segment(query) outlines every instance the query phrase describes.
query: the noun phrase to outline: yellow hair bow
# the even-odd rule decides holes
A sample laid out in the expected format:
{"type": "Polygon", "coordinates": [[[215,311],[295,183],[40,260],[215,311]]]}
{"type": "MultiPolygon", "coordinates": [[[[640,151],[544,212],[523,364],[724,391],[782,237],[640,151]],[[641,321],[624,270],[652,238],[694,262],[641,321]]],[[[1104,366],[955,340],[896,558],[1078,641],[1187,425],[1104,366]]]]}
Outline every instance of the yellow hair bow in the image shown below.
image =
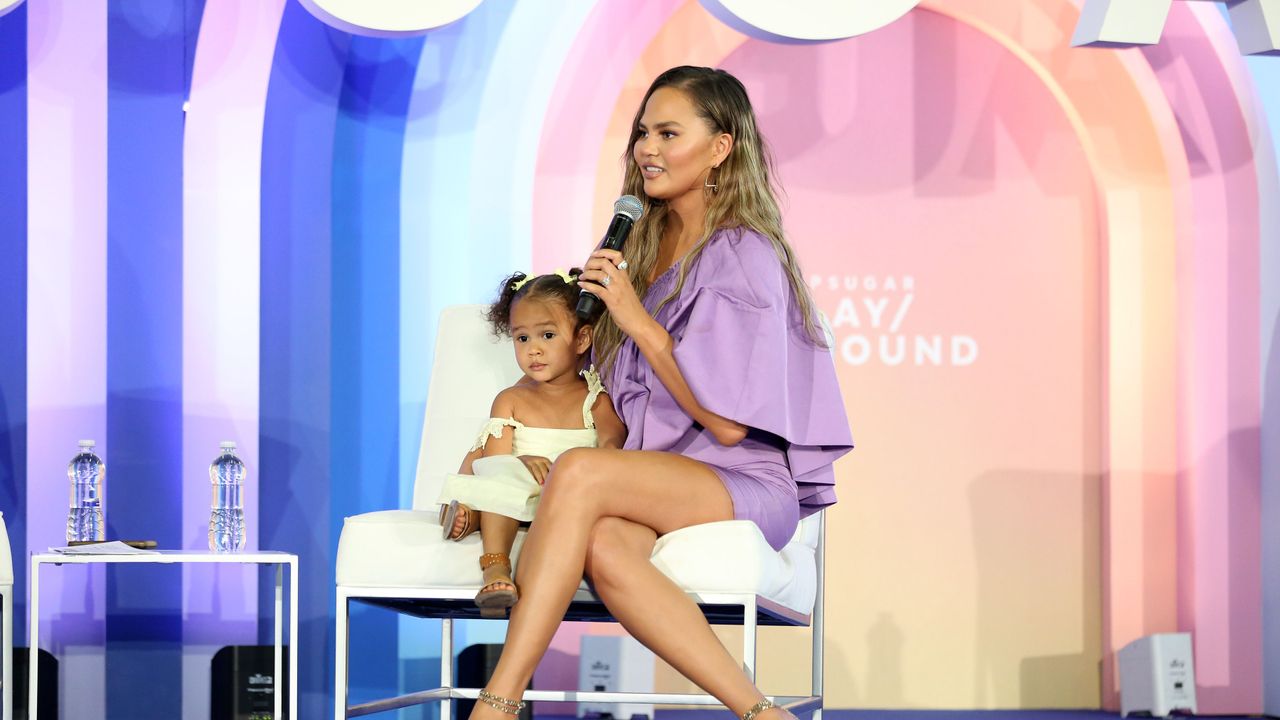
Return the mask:
{"type": "MultiPolygon", "coordinates": [[[[558,276],[567,284],[572,284],[576,282],[576,278],[570,275],[564,269],[555,269],[554,274],[558,276]]],[[[532,280],[539,276],[526,275],[525,277],[517,281],[513,285],[513,292],[517,292],[526,284],[532,280]]]]}

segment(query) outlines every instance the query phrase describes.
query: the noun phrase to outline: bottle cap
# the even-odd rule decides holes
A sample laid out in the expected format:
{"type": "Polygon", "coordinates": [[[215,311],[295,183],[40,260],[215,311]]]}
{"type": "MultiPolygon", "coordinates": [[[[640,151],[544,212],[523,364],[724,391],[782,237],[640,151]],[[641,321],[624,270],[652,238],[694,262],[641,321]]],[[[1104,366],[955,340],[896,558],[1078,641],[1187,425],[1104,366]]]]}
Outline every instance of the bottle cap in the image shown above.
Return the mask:
{"type": "Polygon", "coordinates": [[[83,439],[79,441],[79,447],[86,448],[91,448],[96,446],[95,440],[90,439],[83,439]]]}
{"type": "Polygon", "coordinates": [[[224,441],[220,443],[220,448],[224,450],[236,450],[236,443],[233,441],[224,441]]]}

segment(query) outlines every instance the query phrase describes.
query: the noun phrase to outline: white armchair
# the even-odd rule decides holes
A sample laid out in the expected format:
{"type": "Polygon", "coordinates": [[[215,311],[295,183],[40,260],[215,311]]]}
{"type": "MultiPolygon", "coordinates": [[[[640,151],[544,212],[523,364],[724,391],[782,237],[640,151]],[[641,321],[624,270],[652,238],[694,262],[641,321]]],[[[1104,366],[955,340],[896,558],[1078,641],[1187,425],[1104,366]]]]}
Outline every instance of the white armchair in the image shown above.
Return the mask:
{"type": "MultiPolygon", "coordinates": [[[[372,512],[346,518],[339,542],[336,564],[335,718],[339,720],[429,702],[442,701],[440,720],[451,720],[451,700],[476,698],[479,688],[454,687],[452,621],[480,617],[472,599],[481,584],[479,535],[474,535],[461,542],[442,541],[436,502],[444,475],[454,472],[486,416],[494,396],[519,377],[508,343],[494,340],[479,305],[447,307],[439,323],[437,351],[433,366],[414,491],[413,509],[372,512]],[[347,694],[349,607],[354,600],[418,616],[442,619],[440,687],[349,707],[347,694]]],[[[821,720],[823,671],[822,616],[823,521],[821,512],[804,520],[786,548],[774,552],[752,522],[734,520],[689,527],[660,537],[651,561],[693,596],[711,622],[744,626],[744,670],[754,678],[757,625],[812,625],[812,695],[770,698],[797,713],[813,711],[815,720],[821,720]]],[[[701,694],[647,693],[529,690],[524,697],[529,700],[719,705],[714,698],[701,694]]],[[[565,620],[612,621],[606,609],[583,583],[565,620]]],[[[517,566],[524,533],[519,532],[512,557],[517,566]]]]}
{"type": "Polygon", "coordinates": [[[0,719],[5,720],[12,720],[13,697],[12,676],[13,641],[12,637],[13,617],[13,588],[14,578],[10,543],[2,513],[0,513],[0,605],[0,631],[3,635],[0,661],[3,665],[2,676],[2,706],[0,706],[0,719]]]}

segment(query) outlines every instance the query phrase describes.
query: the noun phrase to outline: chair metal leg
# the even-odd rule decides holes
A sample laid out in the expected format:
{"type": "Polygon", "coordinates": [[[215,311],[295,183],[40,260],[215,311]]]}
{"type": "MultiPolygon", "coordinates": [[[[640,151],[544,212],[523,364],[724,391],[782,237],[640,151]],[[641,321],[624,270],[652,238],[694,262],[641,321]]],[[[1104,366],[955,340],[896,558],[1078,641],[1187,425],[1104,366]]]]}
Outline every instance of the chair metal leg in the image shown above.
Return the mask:
{"type": "MultiPolygon", "coordinates": [[[[441,688],[451,689],[454,683],[453,678],[453,619],[447,618],[442,618],[440,683],[441,688]]],[[[441,702],[439,720],[451,720],[454,707],[453,701],[447,698],[441,702]]]]}
{"type": "Polygon", "coordinates": [[[13,689],[12,684],[12,671],[13,657],[12,620],[14,611],[12,585],[0,586],[0,602],[4,603],[0,611],[0,632],[3,632],[3,644],[2,651],[3,673],[0,679],[3,683],[2,698],[2,707],[0,707],[0,716],[5,720],[12,720],[13,689]]]}
{"type": "Polygon", "coordinates": [[[756,596],[752,595],[743,602],[743,639],[744,645],[743,658],[744,670],[749,680],[754,683],[756,675],[757,651],[757,634],[758,612],[756,596]]]}
{"type": "Polygon", "coordinates": [[[33,558],[31,562],[31,571],[29,577],[29,618],[28,639],[29,643],[28,656],[28,717],[32,720],[38,720],[38,694],[37,690],[39,682],[38,663],[39,641],[39,562],[33,558]]]}
{"type": "Polygon", "coordinates": [[[299,598],[298,590],[299,580],[299,565],[296,557],[289,561],[290,570],[289,631],[289,712],[288,717],[293,720],[298,718],[298,688],[299,684],[298,665],[299,654],[297,650],[299,646],[298,642],[299,598]]]}
{"type": "Polygon", "coordinates": [[[348,663],[349,641],[348,633],[349,613],[349,601],[343,589],[339,588],[336,595],[335,624],[335,675],[334,714],[335,720],[346,720],[347,716],[348,692],[348,663]]]}
{"type": "Polygon", "coordinates": [[[811,646],[812,652],[811,675],[811,695],[823,700],[817,709],[812,713],[812,720],[821,720],[824,702],[824,613],[825,589],[825,510],[822,510],[819,519],[819,535],[815,552],[816,582],[816,591],[811,623],[811,646]]]}
{"type": "Polygon", "coordinates": [[[283,564],[275,564],[274,602],[273,665],[273,717],[283,717],[283,700],[285,692],[285,686],[283,672],[283,584],[282,580],[283,564]]]}

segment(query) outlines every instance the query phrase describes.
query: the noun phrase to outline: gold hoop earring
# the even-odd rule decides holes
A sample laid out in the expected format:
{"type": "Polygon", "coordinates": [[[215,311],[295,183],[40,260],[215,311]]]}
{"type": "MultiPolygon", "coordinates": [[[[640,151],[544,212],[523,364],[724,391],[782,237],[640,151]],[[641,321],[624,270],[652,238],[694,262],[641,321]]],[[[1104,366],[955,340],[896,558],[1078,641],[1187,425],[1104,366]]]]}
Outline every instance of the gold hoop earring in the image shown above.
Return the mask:
{"type": "Polygon", "coordinates": [[[714,166],[709,169],[707,177],[704,181],[704,189],[709,190],[713,193],[718,192],[718,183],[711,183],[711,171],[718,171],[718,167],[714,166]]]}

